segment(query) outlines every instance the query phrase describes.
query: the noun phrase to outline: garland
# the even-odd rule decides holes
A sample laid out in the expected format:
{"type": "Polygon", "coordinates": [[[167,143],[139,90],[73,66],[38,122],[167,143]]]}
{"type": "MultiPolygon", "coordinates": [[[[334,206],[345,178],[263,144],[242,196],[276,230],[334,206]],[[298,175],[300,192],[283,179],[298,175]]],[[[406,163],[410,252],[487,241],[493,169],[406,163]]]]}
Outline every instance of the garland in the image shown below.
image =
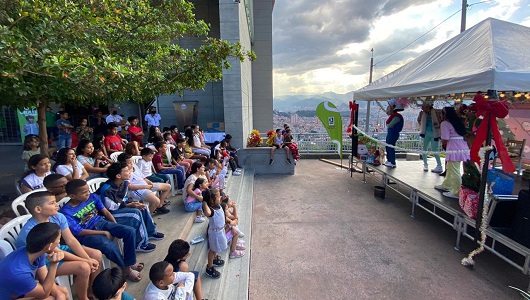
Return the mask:
{"type": "MultiPolygon", "coordinates": [[[[480,236],[479,247],[470,252],[466,257],[461,260],[461,264],[468,267],[472,267],[475,263],[473,257],[483,252],[485,248],[484,247],[487,238],[486,231],[488,225],[488,221],[487,219],[489,207],[490,197],[489,193],[484,193],[484,200],[482,214],[482,218],[480,228],[479,226],[480,236]]],[[[481,164],[480,169],[482,170],[484,163],[489,161],[485,159],[485,155],[488,150],[492,150],[494,148],[491,146],[486,146],[479,149],[479,155],[481,159],[481,164]]],[[[493,188],[494,182],[490,187],[486,185],[486,191],[493,188]]]]}

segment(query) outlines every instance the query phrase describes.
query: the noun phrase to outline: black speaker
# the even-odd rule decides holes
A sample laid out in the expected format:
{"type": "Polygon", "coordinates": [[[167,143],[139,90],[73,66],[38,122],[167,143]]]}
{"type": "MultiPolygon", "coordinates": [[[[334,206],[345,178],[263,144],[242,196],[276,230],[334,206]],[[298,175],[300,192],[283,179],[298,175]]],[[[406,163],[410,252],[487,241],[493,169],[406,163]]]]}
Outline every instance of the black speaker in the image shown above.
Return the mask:
{"type": "Polygon", "coordinates": [[[513,239],[517,242],[529,248],[530,248],[530,190],[521,190],[518,195],[518,201],[516,201],[516,208],[514,224],[514,232],[513,239]]]}

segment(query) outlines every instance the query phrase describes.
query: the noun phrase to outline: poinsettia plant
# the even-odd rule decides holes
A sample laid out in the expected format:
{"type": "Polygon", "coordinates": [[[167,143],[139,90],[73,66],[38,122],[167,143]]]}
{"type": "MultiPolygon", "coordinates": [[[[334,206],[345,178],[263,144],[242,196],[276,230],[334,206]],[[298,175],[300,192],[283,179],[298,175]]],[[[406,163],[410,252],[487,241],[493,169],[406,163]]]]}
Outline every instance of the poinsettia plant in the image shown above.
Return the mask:
{"type": "Polygon", "coordinates": [[[273,144],[276,136],[276,132],[273,130],[268,130],[266,136],[267,134],[268,140],[267,138],[266,144],[267,146],[272,147],[273,144]]]}

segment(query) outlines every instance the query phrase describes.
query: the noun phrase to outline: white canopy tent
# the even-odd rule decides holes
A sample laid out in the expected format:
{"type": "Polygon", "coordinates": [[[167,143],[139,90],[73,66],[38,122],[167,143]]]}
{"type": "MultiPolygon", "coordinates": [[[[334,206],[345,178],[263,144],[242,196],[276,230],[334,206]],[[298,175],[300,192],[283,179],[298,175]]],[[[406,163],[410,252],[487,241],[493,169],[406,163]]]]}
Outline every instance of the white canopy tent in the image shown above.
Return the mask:
{"type": "Polygon", "coordinates": [[[483,21],[417,58],[389,74],[354,92],[354,99],[372,100],[405,97],[413,97],[484,91],[491,89],[501,91],[530,91],[530,28],[501,20],[490,18],[483,21]]]}

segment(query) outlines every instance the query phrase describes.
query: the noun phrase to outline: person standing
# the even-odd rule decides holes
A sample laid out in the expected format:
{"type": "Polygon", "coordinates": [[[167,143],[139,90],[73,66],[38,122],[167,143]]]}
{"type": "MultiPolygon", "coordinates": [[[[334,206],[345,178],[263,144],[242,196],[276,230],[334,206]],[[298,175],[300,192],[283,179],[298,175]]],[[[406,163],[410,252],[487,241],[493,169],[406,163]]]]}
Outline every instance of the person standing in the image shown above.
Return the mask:
{"type": "Polygon", "coordinates": [[[436,189],[442,191],[444,196],[455,199],[458,199],[459,189],[462,182],[460,168],[461,162],[466,161],[470,159],[469,147],[465,139],[466,133],[466,128],[457,115],[455,109],[452,107],[445,107],[443,110],[443,117],[444,121],[441,124],[441,134],[442,142],[446,144],[446,177],[442,184],[435,186],[436,189]]]}
{"type": "Polygon", "coordinates": [[[101,110],[97,109],[95,110],[94,111],[94,115],[90,117],[90,125],[93,129],[93,135],[95,136],[99,133],[103,134],[104,136],[107,132],[107,123],[105,119],[102,115],[102,114],[101,110]]]}
{"type": "Polygon", "coordinates": [[[106,118],[106,122],[107,124],[114,123],[118,126],[117,128],[118,134],[120,134],[122,130],[122,125],[125,125],[125,120],[118,114],[116,109],[113,108],[111,111],[111,115],[110,113],[106,118]]]}
{"type": "MultiPolygon", "coordinates": [[[[438,142],[440,138],[441,134],[440,123],[440,119],[438,115],[439,110],[435,110],[432,105],[428,103],[424,103],[420,112],[417,120],[420,125],[420,135],[423,139],[423,151],[422,155],[424,164],[423,170],[427,172],[429,170],[427,160],[427,151],[430,147],[433,152],[438,152],[438,142]]],[[[438,153],[433,153],[437,163],[437,166],[431,170],[434,173],[442,173],[443,169],[442,168],[441,161],[440,157],[438,153]]]]}
{"type": "Polygon", "coordinates": [[[147,127],[149,128],[153,126],[160,127],[161,116],[158,114],[155,107],[151,107],[150,109],[150,113],[145,115],[145,119],[144,117],[145,122],[147,122],[147,127]]]}
{"type": "Polygon", "coordinates": [[[46,127],[49,143],[56,138],[58,134],[56,125],[56,121],[55,114],[50,106],[47,106],[45,115],[46,121],[46,127]]]}
{"type": "Polygon", "coordinates": [[[63,148],[70,148],[72,144],[72,129],[74,128],[72,124],[67,120],[69,117],[68,112],[64,111],[60,111],[59,113],[60,115],[60,119],[56,121],[56,125],[58,129],[59,134],[58,145],[58,150],[62,149],[63,148]]]}
{"type": "MultiPolygon", "coordinates": [[[[387,126],[387,130],[386,143],[390,145],[395,146],[399,137],[400,132],[403,128],[404,122],[403,116],[399,112],[404,110],[402,106],[396,104],[396,100],[390,100],[386,112],[389,116],[386,122],[387,126]]],[[[386,149],[387,161],[383,164],[388,167],[395,168],[396,166],[396,161],[395,148],[387,146],[384,148],[386,149]]]]}

